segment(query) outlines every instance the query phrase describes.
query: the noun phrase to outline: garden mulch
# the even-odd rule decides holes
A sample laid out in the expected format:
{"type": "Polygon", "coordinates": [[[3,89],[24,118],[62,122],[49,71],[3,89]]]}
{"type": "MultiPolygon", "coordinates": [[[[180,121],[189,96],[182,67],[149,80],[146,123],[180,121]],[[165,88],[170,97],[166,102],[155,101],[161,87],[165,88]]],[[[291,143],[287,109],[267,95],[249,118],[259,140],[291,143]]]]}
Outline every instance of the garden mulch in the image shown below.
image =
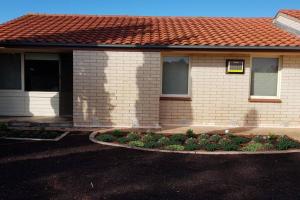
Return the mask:
{"type": "Polygon", "coordinates": [[[139,200],[148,199],[230,199],[300,199],[300,153],[265,155],[208,155],[174,154],[142,151],[99,145],[89,141],[87,133],[72,133],[57,142],[18,141],[0,140],[0,199],[109,199],[113,200],[120,199],[135,199],[139,200]]]}

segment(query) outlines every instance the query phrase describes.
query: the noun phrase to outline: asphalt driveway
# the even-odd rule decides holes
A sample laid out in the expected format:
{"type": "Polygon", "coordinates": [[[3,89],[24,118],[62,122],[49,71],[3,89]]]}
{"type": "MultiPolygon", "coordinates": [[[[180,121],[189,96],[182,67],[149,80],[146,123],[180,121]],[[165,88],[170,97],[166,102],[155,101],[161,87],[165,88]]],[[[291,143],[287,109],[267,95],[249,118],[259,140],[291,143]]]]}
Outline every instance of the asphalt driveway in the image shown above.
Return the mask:
{"type": "Polygon", "coordinates": [[[114,199],[135,199],[139,200],[148,199],[168,199],[172,200],[179,199],[244,199],[300,199],[300,154],[258,155],[234,155],[222,156],[171,154],[140,151],[104,146],[90,142],[86,133],[69,135],[59,142],[27,142],[0,140],[0,199],[114,199]]]}

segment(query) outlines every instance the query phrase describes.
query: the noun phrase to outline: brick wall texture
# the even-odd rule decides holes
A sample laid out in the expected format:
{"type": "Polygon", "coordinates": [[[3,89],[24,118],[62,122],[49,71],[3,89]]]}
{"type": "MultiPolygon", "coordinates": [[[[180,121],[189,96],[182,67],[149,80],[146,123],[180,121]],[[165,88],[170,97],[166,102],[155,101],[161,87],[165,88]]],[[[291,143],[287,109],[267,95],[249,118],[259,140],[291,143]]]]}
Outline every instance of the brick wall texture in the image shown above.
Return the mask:
{"type": "Polygon", "coordinates": [[[95,126],[146,127],[157,127],[159,123],[159,106],[160,84],[160,52],[128,52],[106,51],[73,51],[74,69],[74,75],[73,114],[74,126],[87,126],[91,127],[95,126]]]}
{"type": "Polygon", "coordinates": [[[282,56],[281,81],[281,87],[280,94],[282,103],[254,103],[248,101],[250,86],[250,56],[220,55],[203,54],[199,55],[194,54],[190,56],[191,62],[191,93],[192,101],[181,101],[159,100],[161,87],[161,59],[160,52],[128,52],[106,51],[77,51],[73,52],[74,60],[74,126],[84,126],[149,127],[156,127],[160,125],[210,125],[223,126],[300,127],[300,56],[282,56]],[[245,59],[246,63],[245,74],[225,74],[225,59],[245,59]]]}
{"type": "Polygon", "coordinates": [[[248,101],[250,90],[250,56],[244,56],[238,57],[230,56],[221,56],[203,55],[201,56],[191,56],[191,77],[192,81],[191,89],[192,101],[160,101],[160,123],[165,124],[211,125],[224,126],[255,126],[266,127],[270,126],[275,127],[300,127],[300,56],[282,56],[281,83],[281,88],[280,93],[282,103],[254,103],[248,101]],[[245,74],[225,74],[225,60],[237,58],[245,59],[246,65],[245,74]]]}

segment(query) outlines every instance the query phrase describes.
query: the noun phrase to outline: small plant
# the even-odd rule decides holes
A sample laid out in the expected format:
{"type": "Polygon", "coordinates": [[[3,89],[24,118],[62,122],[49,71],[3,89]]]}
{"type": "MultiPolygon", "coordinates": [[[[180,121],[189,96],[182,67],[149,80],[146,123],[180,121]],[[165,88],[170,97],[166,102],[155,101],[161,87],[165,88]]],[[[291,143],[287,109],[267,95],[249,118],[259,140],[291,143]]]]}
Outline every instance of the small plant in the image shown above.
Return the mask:
{"type": "Polygon", "coordinates": [[[204,139],[209,139],[209,135],[205,133],[201,134],[200,134],[198,138],[199,140],[204,139]]]}
{"type": "Polygon", "coordinates": [[[253,141],[249,143],[241,149],[243,150],[241,151],[245,151],[254,152],[264,150],[264,145],[261,143],[255,142],[253,141]]]}
{"type": "Polygon", "coordinates": [[[209,140],[207,139],[201,139],[197,141],[199,142],[197,143],[201,146],[200,147],[205,149],[205,147],[208,143],[209,145],[209,140]]]}
{"type": "Polygon", "coordinates": [[[130,146],[135,147],[140,147],[140,148],[144,147],[144,143],[141,141],[137,140],[135,141],[131,141],[127,144],[130,146]]]}
{"type": "Polygon", "coordinates": [[[264,146],[265,151],[266,150],[270,150],[274,149],[274,145],[273,144],[268,142],[269,143],[265,143],[264,146]]]}
{"type": "Polygon", "coordinates": [[[180,145],[169,145],[165,147],[165,149],[173,151],[183,151],[184,150],[184,146],[180,145]]]}
{"type": "Polygon", "coordinates": [[[212,135],[209,139],[211,142],[216,142],[216,143],[223,137],[219,136],[221,135],[216,134],[212,135]]]}
{"type": "Polygon", "coordinates": [[[235,136],[231,136],[230,139],[234,144],[238,145],[247,143],[251,141],[251,139],[245,137],[235,136]]]}
{"type": "Polygon", "coordinates": [[[159,147],[159,143],[155,141],[148,141],[150,142],[145,142],[144,144],[144,148],[155,148],[159,147]]]}
{"type": "Polygon", "coordinates": [[[278,138],[278,142],[276,146],[276,149],[281,150],[286,150],[290,148],[295,148],[299,146],[299,143],[296,142],[292,140],[286,136],[282,136],[278,138]]]}
{"type": "Polygon", "coordinates": [[[158,145],[161,146],[165,146],[169,144],[170,140],[169,138],[164,136],[165,137],[161,137],[158,141],[158,145]]]}
{"type": "Polygon", "coordinates": [[[122,137],[126,136],[126,132],[122,132],[121,130],[117,129],[113,131],[112,134],[113,136],[118,137],[122,137]]]}
{"type": "Polygon", "coordinates": [[[126,137],[121,137],[117,139],[118,142],[122,144],[126,144],[125,143],[129,142],[128,138],[126,137]]]}
{"type": "Polygon", "coordinates": [[[258,143],[264,143],[265,141],[264,137],[260,135],[258,135],[253,138],[252,139],[253,142],[258,143]]]}
{"type": "Polygon", "coordinates": [[[186,132],[186,136],[189,138],[196,138],[197,136],[192,129],[188,129],[186,132]]]}
{"type": "Polygon", "coordinates": [[[0,123],[0,131],[7,131],[8,129],[8,127],[6,123],[0,123]]]}
{"type": "Polygon", "coordinates": [[[154,136],[156,135],[152,133],[149,133],[145,135],[142,139],[143,142],[146,143],[150,142],[154,142],[158,139],[154,136]]]}
{"type": "Polygon", "coordinates": [[[238,150],[239,146],[239,145],[236,144],[230,140],[226,139],[220,139],[219,142],[220,148],[224,150],[225,151],[234,151],[238,150]]]}
{"type": "Polygon", "coordinates": [[[189,145],[190,144],[197,144],[198,142],[196,138],[188,138],[187,140],[186,138],[185,144],[189,145]]]}
{"type": "Polygon", "coordinates": [[[96,139],[100,141],[107,142],[112,142],[116,140],[116,139],[113,135],[107,134],[101,134],[97,136],[96,135],[96,139]]]}
{"type": "Polygon", "coordinates": [[[175,134],[170,137],[170,142],[172,142],[174,144],[181,144],[185,142],[186,138],[187,137],[183,134],[175,134]]]}
{"type": "Polygon", "coordinates": [[[162,134],[151,133],[155,141],[157,141],[161,138],[165,136],[162,134]]]}
{"type": "Polygon", "coordinates": [[[188,151],[192,151],[200,149],[200,145],[196,143],[189,143],[191,144],[186,144],[184,147],[184,149],[188,151]]]}
{"type": "Polygon", "coordinates": [[[132,132],[128,134],[127,137],[128,141],[134,141],[139,140],[141,136],[139,134],[132,132]]]}
{"type": "Polygon", "coordinates": [[[204,146],[205,150],[210,151],[215,151],[219,149],[219,145],[215,143],[209,143],[204,146]]]}

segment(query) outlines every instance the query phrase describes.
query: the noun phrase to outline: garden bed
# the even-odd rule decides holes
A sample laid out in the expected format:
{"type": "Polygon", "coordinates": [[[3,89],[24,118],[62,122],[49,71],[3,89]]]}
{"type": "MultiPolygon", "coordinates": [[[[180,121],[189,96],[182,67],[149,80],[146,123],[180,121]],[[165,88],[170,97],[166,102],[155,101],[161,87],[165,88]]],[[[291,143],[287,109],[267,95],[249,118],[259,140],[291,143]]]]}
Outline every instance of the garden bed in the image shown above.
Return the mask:
{"type": "Polygon", "coordinates": [[[58,131],[46,130],[43,128],[42,128],[39,130],[25,130],[9,129],[5,126],[3,124],[0,128],[0,138],[8,139],[25,140],[40,140],[57,141],[63,137],[68,134],[68,132],[62,131],[58,131]]]}
{"type": "Polygon", "coordinates": [[[128,132],[117,130],[110,132],[95,134],[95,140],[102,142],[116,144],[128,147],[174,151],[206,151],[210,152],[215,151],[237,151],[248,152],[271,151],[278,151],[294,149],[300,149],[300,143],[284,135],[283,136],[273,135],[253,135],[243,136],[235,135],[230,133],[226,134],[195,134],[190,128],[185,134],[172,134],[166,135],[149,132],[144,133],[140,132],[128,132]]]}

